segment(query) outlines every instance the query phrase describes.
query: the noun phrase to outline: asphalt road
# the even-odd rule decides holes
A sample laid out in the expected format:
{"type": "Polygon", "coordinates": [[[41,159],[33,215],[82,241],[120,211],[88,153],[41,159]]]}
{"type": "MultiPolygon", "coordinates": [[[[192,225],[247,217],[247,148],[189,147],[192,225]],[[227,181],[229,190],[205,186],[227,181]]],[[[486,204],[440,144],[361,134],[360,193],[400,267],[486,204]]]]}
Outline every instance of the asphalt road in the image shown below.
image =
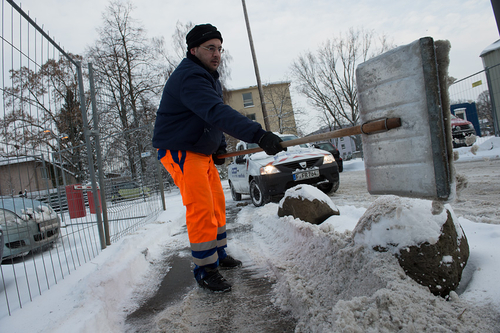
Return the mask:
{"type": "MultiPolygon", "coordinates": [[[[454,163],[457,176],[461,177],[456,197],[449,202],[457,216],[461,216],[472,221],[477,222],[495,224],[500,224],[500,211],[497,206],[500,202],[500,159],[485,160],[454,163]]],[[[336,205],[350,205],[367,208],[378,196],[370,195],[367,190],[365,171],[351,171],[341,173],[341,181],[339,190],[330,196],[336,205]]]]}

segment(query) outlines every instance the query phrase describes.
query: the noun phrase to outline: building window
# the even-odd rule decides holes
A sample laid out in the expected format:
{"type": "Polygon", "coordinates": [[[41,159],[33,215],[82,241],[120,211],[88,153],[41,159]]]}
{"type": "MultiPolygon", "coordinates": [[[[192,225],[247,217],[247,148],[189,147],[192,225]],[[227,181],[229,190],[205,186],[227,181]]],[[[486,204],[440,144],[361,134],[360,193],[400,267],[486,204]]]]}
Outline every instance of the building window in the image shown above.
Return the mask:
{"type": "Polygon", "coordinates": [[[40,169],[41,178],[44,179],[49,179],[48,174],[48,172],[46,168],[42,167],[38,169],[40,169]]]}
{"type": "Polygon", "coordinates": [[[346,148],[345,144],[341,144],[341,149],[343,150],[347,149],[346,148]]]}
{"type": "Polygon", "coordinates": [[[254,113],[252,114],[248,114],[245,116],[251,120],[255,121],[256,119],[256,114],[254,113]]]}
{"type": "Polygon", "coordinates": [[[244,107],[253,107],[254,105],[253,99],[252,97],[252,93],[250,92],[248,93],[244,93],[242,94],[244,107]]]}
{"type": "Polygon", "coordinates": [[[454,110],[455,114],[456,117],[465,120],[467,120],[466,113],[466,108],[458,108],[454,110]]]}
{"type": "Polygon", "coordinates": [[[344,137],[342,137],[341,136],[340,141],[344,141],[344,137]]]}

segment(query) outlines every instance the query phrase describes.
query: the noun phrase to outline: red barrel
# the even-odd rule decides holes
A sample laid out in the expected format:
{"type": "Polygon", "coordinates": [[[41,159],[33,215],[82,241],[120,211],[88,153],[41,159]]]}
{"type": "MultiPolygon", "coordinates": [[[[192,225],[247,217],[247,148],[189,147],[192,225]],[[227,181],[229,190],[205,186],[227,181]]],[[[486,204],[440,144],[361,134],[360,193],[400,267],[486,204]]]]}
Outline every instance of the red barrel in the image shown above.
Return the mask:
{"type": "Polygon", "coordinates": [[[69,213],[71,219],[76,218],[85,217],[86,215],[85,205],[84,201],[83,192],[81,189],[75,189],[75,187],[82,186],[78,185],[67,185],[66,188],[66,194],[68,206],[69,213]]]}
{"type": "MultiPolygon", "coordinates": [[[[96,206],[94,200],[93,192],[91,191],[87,191],[87,194],[90,212],[92,214],[96,214],[96,206]]],[[[99,189],[97,190],[99,203],[101,203],[102,202],[100,194],[100,190],[99,189]]],[[[100,208],[99,212],[100,214],[101,210],[102,204],[98,207],[100,208]]]]}

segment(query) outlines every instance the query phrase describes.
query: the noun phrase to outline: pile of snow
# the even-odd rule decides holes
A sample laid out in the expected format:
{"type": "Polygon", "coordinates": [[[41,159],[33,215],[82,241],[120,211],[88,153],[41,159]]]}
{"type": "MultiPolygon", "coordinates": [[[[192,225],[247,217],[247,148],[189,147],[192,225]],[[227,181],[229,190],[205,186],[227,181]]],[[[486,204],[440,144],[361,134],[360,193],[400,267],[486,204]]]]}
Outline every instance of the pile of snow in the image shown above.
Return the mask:
{"type": "Polygon", "coordinates": [[[454,148],[454,152],[457,152],[459,156],[458,162],[465,162],[480,159],[488,160],[491,159],[500,159],[500,137],[478,137],[476,142],[473,146],[469,147],[463,147],[455,149],[454,148]]]}
{"type": "MultiPolygon", "coordinates": [[[[450,302],[430,294],[428,289],[418,284],[406,275],[392,254],[376,252],[363,245],[357,245],[352,238],[352,230],[360,219],[359,212],[349,206],[340,207],[340,216],[333,216],[320,225],[309,224],[289,216],[281,218],[275,217],[276,204],[268,204],[255,214],[253,208],[247,207],[239,214],[238,223],[253,225],[254,230],[259,236],[257,245],[245,249],[255,257],[263,256],[268,263],[272,263],[279,275],[275,288],[275,304],[291,312],[298,319],[297,332],[312,332],[343,331],[353,332],[404,331],[491,331],[498,328],[498,303],[495,308],[470,303],[455,294],[450,302]],[[338,232],[339,219],[344,227],[350,224],[350,230],[338,232]]],[[[392,225],[408,225],[403,214],[398,218],[394,217],[392,225]]]]}
{"type": "MultiPolygon", "coordinates": [[[[379,247],[387,249],[394,254],[398,254],[400,250],[427,242],[434,245],[438,240],[441,234],[441,228],[448,218],[447,211],[443,210],[438,214],[433,214],[432,202],[427,200],[404,198],[391,195],[379,197],[370,207],[360,219],[360,225],[363,225],[365,220],[370,220],[377,223],[371,224],[371,228],[368,233],[361,229],[355,236],[354,239],[357,244],[365,244],[370,248],[379,247]]],[[[462,238],[461,227],[455,222],[458,235],[458,239],[462,238]]],[[[447,210],[453,212],[451,206],[446,205],[447,210]]]]}
{"type": "Polygon", "coordinates": [[[297,186],[289,189],[285,192],[283,199],[279,203],[279,205],[282,209],[284,200],[286,197],[306,199],[308,201],[317,200],[326,204],[334,211],[338,211],[337,206],[333,202],[329,196],[317,188],[311,185],[304,184],[304,185],[297,186]]]}

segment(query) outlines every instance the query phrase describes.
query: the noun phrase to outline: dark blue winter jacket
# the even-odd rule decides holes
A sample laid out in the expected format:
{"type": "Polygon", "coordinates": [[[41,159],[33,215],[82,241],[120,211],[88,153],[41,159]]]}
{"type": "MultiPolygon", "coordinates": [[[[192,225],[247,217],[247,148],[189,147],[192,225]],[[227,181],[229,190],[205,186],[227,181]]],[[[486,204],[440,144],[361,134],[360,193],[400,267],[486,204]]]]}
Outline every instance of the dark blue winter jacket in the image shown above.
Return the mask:
{"type": "Polygon", "coordinates": [[[205,68],[197,58],[192,56],[183,59],[167,81],[164,88],[162,98],[157,113],[152,143],[154,148],[172,150],[186,150],[210,155],[214,153],[220,148],[226,148],[223,132],[243,141],[257,143],[261,136],[265,133],[260,124],[249,119],[227,105],[223,104],[222,91],[217,72],[211,73],[205,68]]]}

